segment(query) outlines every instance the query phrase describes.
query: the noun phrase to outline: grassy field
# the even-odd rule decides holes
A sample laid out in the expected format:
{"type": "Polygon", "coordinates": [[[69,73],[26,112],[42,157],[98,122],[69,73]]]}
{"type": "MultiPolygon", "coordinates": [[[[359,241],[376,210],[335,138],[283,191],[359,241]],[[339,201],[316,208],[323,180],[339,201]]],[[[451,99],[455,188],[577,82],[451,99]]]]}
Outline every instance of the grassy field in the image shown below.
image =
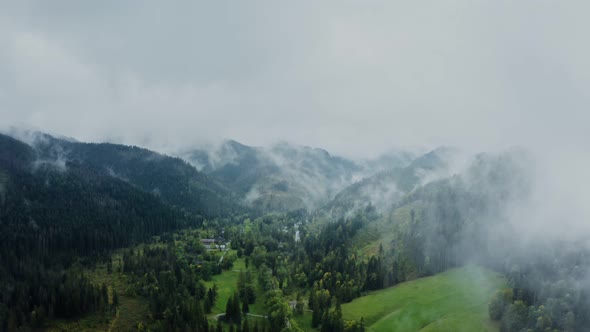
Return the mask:
{"type": "Polygon", "coordinates": [[[423,278],[401,284],[394,287],[374,292],[362,297],[342,306],[344,319],[352,319],[359,320],[363,317],[368,331],[498,331],[497,327],[487,316],[487,302],[493,291],[502,288],[505,284],[505,280],[495,273],[477,266],[469,266],[452,270],[430,277],[423,278]]]}
{"type": "MultiPolygon", "coordinates": [[[[220,275],[213,276],[211,281],[205,282],[206,287],[211,287],[216,284],[218,288],[218,298],[209,317],[210,324],[216,324],[214,317],[219,314],[225,313],[225,307],[229,298],[237,289],[237,283],[240,271],[246,272],[245,259],[243,258],[239,258],[234,261],[232,269],[227,271],[223,271],[220,275]]],[[[256,300],[254,304],[249,305],[250,314],[266,316],[263,295],[257,288],[256,293],[256,300]]],[[[251,328],[257,323],[260,328],[269,326],[265,318],[257,317],[253,317],[249,316],[248,319],[251,328]]],[[[249,270],[253,273],[253,277],[256,278],[256,271],[253,266],[249,266],[249,270]]],[[[230,326],[224,323],[223,325],[226,330],[230,326]]]]}
{"type": "MultiPolygon", "coordinates": [[[[223,313],[225,312],[227,301],[232,294],[237,290],[237,282],[240,271],[246,271],[245,260],[243,257],[235,260],[232,269],[228,271],[224,271],[219,275],[213,276],[211,281],[205,282],[206,287],[212,287],[215,283],[218,288],[218,292],[219,296],[212,310],[212,315],[223,313]]],[[[256,296],[257,294],[256,302],[249,306],[250,313],[254,314],[265,315],[265,312],[263,304],[263,297],[261,293],[257,291],[256,296]]],[[[253,273],[253,277],[256,278],[256,272],[251,265],[249,270],[253,273]]]]}

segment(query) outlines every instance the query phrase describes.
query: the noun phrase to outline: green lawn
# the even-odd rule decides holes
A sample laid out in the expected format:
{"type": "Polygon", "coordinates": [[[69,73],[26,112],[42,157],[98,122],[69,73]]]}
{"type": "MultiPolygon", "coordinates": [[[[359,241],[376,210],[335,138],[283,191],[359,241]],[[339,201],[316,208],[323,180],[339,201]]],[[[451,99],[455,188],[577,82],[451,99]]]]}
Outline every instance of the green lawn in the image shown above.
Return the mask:
{"type": "Polygon", "coordinates": [[[493,291],[504,287],[506,281],[497,274],[489,270],[474,266],[468,266],[451,270],[441,274],[408,282],[386,289],[373,292],[342,306],[344,319],[352,319],[359,320],[363,317],[368,331],[498,331],[497,327],[487,316],[487,303],[493,291]]]}
{"type": "MultiPolygon", "coordinates": [[[[212,315],[220,314],[225,312],[227,301],[232,294],[237,290],[237,282],[240,271],[246,271],[245,260],[243,257],[235,260],[232,269],[227,271],[223,271],[220,275],[213,276],[211,281],[204,282],[207,287],[212,287],[215,283],[218,288],[218,298],[212,310],[212,315]]],[[[263,301],[263,294],[257,290],[256,294],[257,296],[255,303],[249,306],[250,313],[254,314],[265,315],[265,311],[263,301]]],[[[256,277],[256,270],[251,265],[249,268],[255,279],[256,277]]]]}

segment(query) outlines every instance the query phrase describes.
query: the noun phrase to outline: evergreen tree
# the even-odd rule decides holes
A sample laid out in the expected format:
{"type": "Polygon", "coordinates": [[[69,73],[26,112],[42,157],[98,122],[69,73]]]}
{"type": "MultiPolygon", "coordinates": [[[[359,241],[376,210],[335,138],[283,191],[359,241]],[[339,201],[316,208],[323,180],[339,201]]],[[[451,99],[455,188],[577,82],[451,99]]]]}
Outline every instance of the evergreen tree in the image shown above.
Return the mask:
{"type": "Polygon", "coordinates": [[[245,317],[248,312],[249,314],[249,306],[248,301],[249,300],[245,299],[244,300],[242,303],[242,312],[245,317]]]}
{"type": "Polygon", "coordinates": [[[119,299],[118,292],[113,287],[112,294],[113,306],[114,308],[118,307],[119,303],[119,299]]]}
{"type": "Polygon", "coordinates": [[[204,302],[204,307],[205,313],[210,314],[212,310],[212,304],[209,296],[206,296],[204,302]]]}
{"type": "Polygon", "coordinates": [[[250,330],[248,320],[246,317],[243,321],[242,330],[242,332],[250,332],[250,330]]]}

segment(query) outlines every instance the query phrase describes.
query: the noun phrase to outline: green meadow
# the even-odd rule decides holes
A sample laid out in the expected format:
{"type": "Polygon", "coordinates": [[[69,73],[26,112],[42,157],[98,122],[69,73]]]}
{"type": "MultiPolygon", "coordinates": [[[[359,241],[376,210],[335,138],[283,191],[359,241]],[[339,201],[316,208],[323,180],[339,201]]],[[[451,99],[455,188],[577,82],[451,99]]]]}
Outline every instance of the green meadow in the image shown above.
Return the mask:
{"type": "Polygon", "coordinates": [[[468,266],[451,270],[437,275],[403,283],[391,288],[375,291],[342,306],[344,320],[359,320],[363,317],[367,331],[383,332],[388,331],[467,331],[498,331],[498,327],[489,319],[487,312],[487,304],[492,292],[505,286],[505,280],[497,274],[489,270],[475,266],[468,266]]]}
{"type": "MultiPolygon", "coordinates": [[[[237,289],[237,282],[239,277],[240,271],[246,272],[245,259],[243,258],[237,258],[235,261],[231,270],[225,271],[218,275],[214,275],[210,281],[206,281],[205,284],[208,287],[213,287],[214,284],[217,285],[218,291],[218,298],[212,309],[212,315],[225,313],[226,305],[229,298],[237,289]]],[[[257,290],[256,296],[257,294],[256,303],[249,305],[250,314],[265,315],[265,312],[263,304],[263,294],[257,290]]],[[[256,278],[256,270],[251,265],[249,269],[253,275],[253,278],[256,278]]]]}

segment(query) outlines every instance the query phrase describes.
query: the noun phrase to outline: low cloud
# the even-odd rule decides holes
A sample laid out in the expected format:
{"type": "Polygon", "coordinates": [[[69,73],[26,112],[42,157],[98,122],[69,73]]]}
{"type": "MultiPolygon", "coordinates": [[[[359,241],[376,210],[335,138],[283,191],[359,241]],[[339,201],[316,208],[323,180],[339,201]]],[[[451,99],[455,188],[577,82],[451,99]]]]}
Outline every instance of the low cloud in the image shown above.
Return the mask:
{"type": "Polygon", "coordinates": [[[443,145],[460,146],[481,151],[517,145],[532,148],[542,146],[558,147],[588,140],[588,87],[590,80],[590,48],[585,41],[587,2],[530,1],[477,3],[464,0],[452,4],[432,3],[333,2],[321,3],[306,1],[280,5],[266,1],[244,4],[182,2],[175,6],[118,4],[79,4],[63,1],[52,2],[30,1],[2,5],[0,39],[4,51],[0,57],[0,115],[5,123],[32,126],[85,140],[117,142],[151,147],[165,152],[209,141],[231,138],[252,145],[269,145],[279,140],[320,147],[349,156],[373,156],[392,147],[433,147],[443,145]]]}
{"type": "MultiPolygon", "coordinates": [[[[495,152],[519,145],[532,153],[534,169],[530,200],[512,212],[516,230],[573,237],[588,233],[590,162],[588,158],[590,87],[590,50],[586,34],[590,26],[586,16],[590,2],[544,0],[477,2],[462,0],[449,5],[441,2],[325,2],[305,1],[282,4],[266,1],[244,4],[182,2],[177,5],[90,3],[27,1],[2,5],[0,16],[0,117],[3,124],[30,127],[87,141],[105,141],[145,146],[167,153],[229,138],[251,145],[269,146],[280,140],[324,148],[332,153],[356,158],[375,156],[391,148],[416,149],[447,145],[477,152],[495,152]]],[[[322,192],[311,180],[308,190],[322,192]]]]}

